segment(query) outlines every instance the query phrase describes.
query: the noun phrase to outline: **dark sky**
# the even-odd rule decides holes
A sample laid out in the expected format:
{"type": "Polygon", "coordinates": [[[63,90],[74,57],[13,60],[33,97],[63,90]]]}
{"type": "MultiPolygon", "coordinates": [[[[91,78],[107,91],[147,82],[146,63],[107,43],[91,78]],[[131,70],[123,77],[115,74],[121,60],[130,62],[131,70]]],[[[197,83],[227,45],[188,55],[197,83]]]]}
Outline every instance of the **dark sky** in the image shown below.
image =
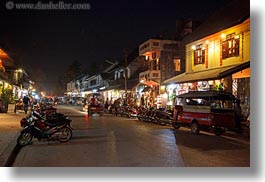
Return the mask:
{"type": "MultiPolygon", "coordinates": [[[[191,0],[187,1],[171,0],[149,0],[133,1],[123,0],[119,1],[85,0],[76,0],[68,1],[64,0],[64,2],[81,3],[89,3],[91,7],[90,10],[24,10],[6,9],[6,1],[1,1],[0,16],[0,46],[6,48],[10,56],[20,65],[25,69],[32,74],[32,79],[44,86],[47,90],[54,88],[57,81],[57,77],[63,73],[71,63],[76,60],[81,63],[84,67],[88,67],[93,62],[100,63],[107,59],[114,60],[122,56],[124,48],[132,50],[144,41],[161,33],[167,32],[172,35],[175,30],[175,22],[177,18],[193,18],[199,20],[203,20],[230,0],[191,0]],[[48,78],[44,80],[37,77],[42,72],[48,78]]],[[[17,3],[28,2],[38,2],[34,1],[12,0],[17,3]]],[[[55,3],[59,1],[51,1],[55,3]]],[[[40,1],[45,3],[46,1],[40,1]]]]}

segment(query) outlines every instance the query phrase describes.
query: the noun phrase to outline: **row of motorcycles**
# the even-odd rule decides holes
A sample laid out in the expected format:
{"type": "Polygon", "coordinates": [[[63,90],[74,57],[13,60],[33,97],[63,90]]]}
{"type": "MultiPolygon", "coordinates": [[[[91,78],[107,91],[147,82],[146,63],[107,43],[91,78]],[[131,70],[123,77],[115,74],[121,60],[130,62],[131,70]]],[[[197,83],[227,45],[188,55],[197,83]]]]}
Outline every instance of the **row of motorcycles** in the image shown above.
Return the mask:
{"type": "Polygon", "coordinates": [[[137,117],[138,120],[141,121],[153,123],[163,125],[161,126],[167,125],[171,125],[173,121],[173,111],[171,110],[166,110],[162,108],[158,109],[153,108],[137,107],[122,106],[117,109],[117,112],[113,111],[114,112],[113,114],[117,116],[118,115],[129,118],[133,117],[137,117]]]}
{"type": "Polygon", "coordinates": [[[21,119],[20,122],[21,127],[23,128],[19,135],[17,139],[17,144],[20,146],[25,146],[32,143],[32,138],[37,138],[39,141],[44,140],[50,140],[55,138],[56,139],[61,142],[65,142],[69,141],[72,137],[72,131],[71,122],[72,120],[67,116],[61,113],[57,113],[57,109],[53,107],[49,106],[49,107],[42,106],[40,107],[34,107],[26,116],[26,117],[21,119]]]}
{"type": "Polygon", "coordinates": [[[143,108],[138,112],[137,116],[138,120],[146,122],[154,123],[155,124],[159,124],[163,126],[167,125],[171,125],[173,121],[173,111],[171,110],[166,110],[162,108],[158,109],[152,108],[147,109],[143,108]]]}

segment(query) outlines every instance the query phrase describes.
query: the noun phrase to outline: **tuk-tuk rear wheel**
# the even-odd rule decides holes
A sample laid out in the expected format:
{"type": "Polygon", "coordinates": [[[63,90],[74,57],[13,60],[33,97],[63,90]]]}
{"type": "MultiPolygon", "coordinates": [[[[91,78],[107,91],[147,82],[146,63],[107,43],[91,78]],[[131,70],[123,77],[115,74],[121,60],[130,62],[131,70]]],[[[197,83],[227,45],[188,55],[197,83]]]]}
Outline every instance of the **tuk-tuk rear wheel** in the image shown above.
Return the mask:
{"type": "Polygon", "coordinates": [[[197,135],[198,135],[200,131],[199,125],[196,121],[192,123],[191,126],[191,133],[197,135]]]}

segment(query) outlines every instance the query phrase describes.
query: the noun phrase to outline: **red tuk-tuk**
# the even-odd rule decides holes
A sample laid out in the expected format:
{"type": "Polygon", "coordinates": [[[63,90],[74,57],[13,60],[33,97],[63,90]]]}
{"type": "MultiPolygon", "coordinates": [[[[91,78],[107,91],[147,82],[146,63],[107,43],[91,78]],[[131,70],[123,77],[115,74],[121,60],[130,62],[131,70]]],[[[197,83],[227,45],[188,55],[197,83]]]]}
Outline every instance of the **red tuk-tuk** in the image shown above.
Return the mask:
{"type": "Polygon", "coordinates": [[[86,102],[83,107],[83,110],[88,112],[89,115],[91,115],[95,113],[100,114],[98,115],[102,116],[104,112],[104,96],[99,93],[90,93],[92,94],[88,94],[86,98],[86,102]]]}
{"type": "Polygon", "coordinates": [[[173,117],[173,128],[177,129],[182,126],[186,126],[190,127],[193,134],[199,134],[200,130],[206,130],[213,131],[216,135],[220,135],[226,130],[233,130],[237,132],[241,131],[241,121],[242,115],[238,101],[233,94],[229,92],[219,91],[191,91],[191,92],[177,96],[175,101],[175,105],[173,117]],[[240,112],[237,111],[240,110],[240,112]]]}

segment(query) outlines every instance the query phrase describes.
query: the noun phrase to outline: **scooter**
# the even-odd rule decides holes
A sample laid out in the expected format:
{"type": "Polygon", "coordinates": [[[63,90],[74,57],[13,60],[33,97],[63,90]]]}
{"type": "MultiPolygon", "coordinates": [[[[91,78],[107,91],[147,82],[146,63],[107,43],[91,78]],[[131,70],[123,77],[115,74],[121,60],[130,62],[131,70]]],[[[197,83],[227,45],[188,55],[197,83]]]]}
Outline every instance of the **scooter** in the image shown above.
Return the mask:
{"type": "Polygon", "coordinates": [[[20,122],[21,126],[23,129],[17,139],[17,144],[20,146],[25,146],[32,143],[32,141],[33,137],[38,139],[39,141],[43,139],[47,139],[49,140],[53,138],[57,138],[57,140],[61,142],[65,142],[69,141],[72,137],[72,128],[70,124],[72,120],[68,117],[66,116],[62,116],[52,119],[48,119],[42,118],[40,114],[35,111],[33,111],[31,116],[27,118],[22,118],[20,122]]]}

